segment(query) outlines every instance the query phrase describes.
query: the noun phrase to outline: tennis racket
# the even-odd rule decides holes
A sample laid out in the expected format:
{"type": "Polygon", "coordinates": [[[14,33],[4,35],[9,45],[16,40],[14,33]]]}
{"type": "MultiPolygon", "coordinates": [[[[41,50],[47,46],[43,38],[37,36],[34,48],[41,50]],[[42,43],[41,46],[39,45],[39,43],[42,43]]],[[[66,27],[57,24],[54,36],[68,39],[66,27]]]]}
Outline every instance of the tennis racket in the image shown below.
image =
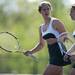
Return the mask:
{"type": "MultiPolygon", "coordinates": [[[[66,54],[68,54],[68,55],[75,55],[75,37],[73,36],[73,34],[67,32],[62,33],[57,37],[57,39],[60,46],[63,46],[60,43],[62,43],[65,47],[67,51],[66,54]]],[[[63,51],[61,50],[61,51],[63,51]]],[[[62,53],[63,53],[63,52],[62,53]]]]}
{"type": "MultiPolygon", "coordinates": [[[[23,50],[20,46],[19,40],[16,36],[9,32],[0,32],[0,49],[4,50],[4,51],[8,52],[12,53],[10,52],[15,53],[13,52],[17,53],[17,52],[25,54],[24,53],[26,52],[23,52],[23,50]]],[[[34,60],[36,60],[36,57],[31,54],[27,55],[29,56],[34,60]]]]}

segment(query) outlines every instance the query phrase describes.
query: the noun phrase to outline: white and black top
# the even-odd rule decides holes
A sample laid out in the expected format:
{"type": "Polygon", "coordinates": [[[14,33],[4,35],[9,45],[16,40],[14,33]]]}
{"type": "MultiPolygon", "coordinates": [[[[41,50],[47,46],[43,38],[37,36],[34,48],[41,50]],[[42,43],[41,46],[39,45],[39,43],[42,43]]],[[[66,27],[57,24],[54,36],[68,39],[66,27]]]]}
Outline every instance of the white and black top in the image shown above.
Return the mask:
{"type": "Polygon", "coordinates": [[[45,40],[51,38],[57,38],[58,37],[60,33],[56,30],[53,28],[52,24],[54,19],[57,19],[55,18],[51,18],[51,20],[48,26],[46,31],[43,31],[43,26],[45,25],[41,25],[41,30],[42,36],[45,40]]]}

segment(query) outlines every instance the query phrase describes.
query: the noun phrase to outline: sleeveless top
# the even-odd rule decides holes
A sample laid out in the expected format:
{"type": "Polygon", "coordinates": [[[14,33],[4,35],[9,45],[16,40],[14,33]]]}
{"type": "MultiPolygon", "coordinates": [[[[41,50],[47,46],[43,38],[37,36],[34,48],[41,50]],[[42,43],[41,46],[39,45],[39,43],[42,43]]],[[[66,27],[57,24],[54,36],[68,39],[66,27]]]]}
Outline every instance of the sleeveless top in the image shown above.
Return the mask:
{"type": "MultiPolygon", "coordinates": [[[[41,30],[42,36],[45,40],[51,38],[58,38],[58,37],[61,33],[54,29],[52,25],[53,21],[57,18],[54,18],[52,17],[50,22],[48,26],[46,31],[43,31],[43,25],[41,25],[41,30]]],[[[63,56],[64,51],[65,52],[63,48],[61,43],[59,41],[58,44],[60,48],[60,50],[63,56]]]]}
{"type": "Polygon", "coordinates": [[[51,18],[51,20],[48,26],[46,31],[43,31],[43,25],[41,25],[41,30],[42,36],[45,40],[51,38],[57,38],[58,37],[60,33],[56,30],[54,29],[52,25],[54,19],[55,20],[57,18],[51,18]]]}

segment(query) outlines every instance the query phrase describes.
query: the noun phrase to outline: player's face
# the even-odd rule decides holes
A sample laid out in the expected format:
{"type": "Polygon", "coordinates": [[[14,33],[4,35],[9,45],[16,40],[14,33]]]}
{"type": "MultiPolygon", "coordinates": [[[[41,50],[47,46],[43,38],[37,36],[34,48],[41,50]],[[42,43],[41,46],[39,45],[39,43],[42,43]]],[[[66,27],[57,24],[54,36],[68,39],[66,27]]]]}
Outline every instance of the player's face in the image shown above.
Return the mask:
{"type": "Polygon", "coordinates": [[[71,8],[70,15],[73,21],[74,19],[75,21],[75,7],[73,8],[71,8]]]}
{"type": "Polygon", "coordinates": [[[43,4],[41,9],[41,13],[44,18],[45,18],[49,17],[50,11],[51,10],[49,6],[50,5],[44,4],[43,4]]]}

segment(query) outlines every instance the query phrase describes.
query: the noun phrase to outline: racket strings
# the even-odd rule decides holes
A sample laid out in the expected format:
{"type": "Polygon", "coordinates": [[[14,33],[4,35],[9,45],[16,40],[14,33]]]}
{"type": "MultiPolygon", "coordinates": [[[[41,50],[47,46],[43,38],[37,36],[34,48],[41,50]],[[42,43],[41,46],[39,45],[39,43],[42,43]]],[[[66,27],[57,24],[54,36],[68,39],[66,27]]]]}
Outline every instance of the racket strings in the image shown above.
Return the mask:
{"type": "MultiPolygon", "coordinates": [[[[67,51],[65,52],[70,55],[75,55],[75,37],[70,33],[63,32],[65,33],[61,33],[57,38],[57,42],[60,43],[64,43],[62,44],[66,47],[63,47],[66,48],[67,51]]],[[[61,46],[62,46],[62,45],[61,44],[61,46]]],[[[65,50],[66,49],[64,49],[64,50],[65,50]]]]}
{"type": "Polygon", "coordinates": [[[15,51],[19,49],[20,47],[19,48],[19,43],[17,39],[18,38],[16,38],[12,35],[8,33],[1,33],[0,36],[0,48],[1,48],[10,52],[11,51],[15,51]]]}

